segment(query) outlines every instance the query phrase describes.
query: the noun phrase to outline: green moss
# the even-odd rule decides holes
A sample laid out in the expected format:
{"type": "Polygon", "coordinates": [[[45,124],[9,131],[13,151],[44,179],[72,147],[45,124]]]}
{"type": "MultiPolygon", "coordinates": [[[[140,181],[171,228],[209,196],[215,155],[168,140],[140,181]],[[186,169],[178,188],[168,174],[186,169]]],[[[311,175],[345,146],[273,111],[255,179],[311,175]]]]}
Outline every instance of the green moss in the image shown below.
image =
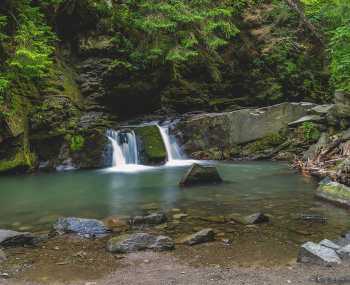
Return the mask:
{"type": "Polygon", "coordinates": [[[25,171],[34,167],[36,161],[36,157],[33,153],[24,151],[18,151],[13,157],[9,159],[5,159],[0,161],[0,173],[3,172],[8,172],[25,171]]]}
{"type": "Polygon", "coordinates": [[[328,183],[321,183],[317,191],[319,195],[320,196],[329,200],[342,203],[347,204],[350,206],[350,188],[342,184],[335,182],[332,182],[328,183]]]}
{"type": "Polygon", "coordinates": [[[135,128],[135,133],[142,140],[143,148],[144,146],[145,161],[152,164],[165,162],[167,156],[166,151],[161,134],[157,126],[147,126],[143,127],[135,128]]]}
{"type": "Polygon", "coordinates": [[[267,136],[261,139],[247,145],[246,148],[245,148],[248,153],[254,153],[265,150],[272,147],[275,147],[283,143],[286,139],[286,137],[282,134],[278,133],[274,133],[274,134],[267,135],[267,136]]]}
{"type": "Polygon", "coordinates": [[[68,139],[69,141],[70,150],[74,152],[80,151],[84,146],[85,144],[85,138],[80,135],[72,135],[71,137],[70,135],[68,139]]]}

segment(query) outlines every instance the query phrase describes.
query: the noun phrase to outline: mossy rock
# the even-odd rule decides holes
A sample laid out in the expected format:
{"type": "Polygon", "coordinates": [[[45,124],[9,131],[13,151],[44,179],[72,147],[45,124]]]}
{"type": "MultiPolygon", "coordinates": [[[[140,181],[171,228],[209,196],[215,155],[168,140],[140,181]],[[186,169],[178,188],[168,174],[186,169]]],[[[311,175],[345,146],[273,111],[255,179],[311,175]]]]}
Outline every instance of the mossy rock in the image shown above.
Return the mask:
{"type": "Polygon", "coordinates": [[[349,207],[350,207],[350,187],[348,187],[340,183],[326,180],[328,181],[322,181],[319,186],[317,190],[316,195],[317,197],[342,206],[349,207]]]}
{"type": "Polygon", "coordinates": [[[6,159],[0,160],[0,173],[17,173],[26,172],[29,170],[34,168],[36,161],[36,156],[32,153],[31,152],[19,151],[12,157],[8,159],[6,159]]]}
{"type": "Polygon", "coordinates": [[[152,164],[165,164],[167,157],[167,155],[164,143],[160,132],[158,126],[145,126],[143,127],[139,127],[134,130],[139,140],[141,141],[140,144],[142,146],[141,157],[142,163],[154,165],[152,164]]]}
{"type": "Polygon", "coordinates": [[[262,152],[266,150],[270,150],[275,147],[280,145],[285,142],[286,138],[284,134],[280,133],[273,133],[268,135],[263,138],[256,141],[248,144],[244,147],[243,152],[246,155],[254,155],[260,152],[262,152]]]}

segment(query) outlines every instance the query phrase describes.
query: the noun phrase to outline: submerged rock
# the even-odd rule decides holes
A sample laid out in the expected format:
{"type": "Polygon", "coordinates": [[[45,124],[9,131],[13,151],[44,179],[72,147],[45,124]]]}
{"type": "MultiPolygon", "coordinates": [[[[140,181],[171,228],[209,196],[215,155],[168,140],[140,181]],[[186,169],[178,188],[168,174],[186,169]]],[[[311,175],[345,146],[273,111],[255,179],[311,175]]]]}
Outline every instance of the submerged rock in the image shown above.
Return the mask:
{"type": "Polygon", "coordinates": [[[336,251],[330,248],[311,242],[307,242],[301,246],[298,257],[298,262],[303,263],[309,263],[321,265],[327,265],[325,266],[340,264],[341,260],[339,256],[337,255],[336,251]]]}
{"type": "Polygon", "coordinates": [[[36,239],[34,235],[30,233],[26,232],[18,232],[10,230],[0,230],[0,246],[4,247],[15,246],[33,245],[36,243],[36,239]]]}
{"type": "Polygon", "coordinates": [[[126,218],[124,219],[120,217],[115,216],[112,216],[105,218],[103,221],[107,228],[114,232],[122,232],[128,229],[129,227],[126,220],[128,219],[126,218]]]}
{"type": "Polygon", "coordinates": [[[114,253],[128,253],[133,252],[150,249],[156,251],[163,251],[170,250],[174,249],[175,244],[171,238],[166,236],[157,236],[145,233],[138,233],[131,235],[124,235],[110,239],[107,244],[107,251],[114,253]]]}
{"type": "Polygon", "coordinates": [[[189,245],[194,245],[209,242],[214,240],[215,238],[215,234],[213,230],[214,229],[208,228],[206,229],[202,229],[202,230],[191,235],[187,237],[182,240],[182,243],[189,245]]]}
{"type": "Polygon", "coordinates": [[[347,245],[341,248],[337,251],[338,255],[343,259],[349,260],[350,258],[350,244],[347,245]]]}
{"type": "Polygon", "coordinates": [[[317,190],[316,195],[317,197],[343,206],[350,207],[350,187],[348,187],[340,183],[328,180],[326,181],[322,181],[319,186],[317,190]]]}
{"type": "Polygon", "coordinates": [[[257,213],[244,217],[245,222],[248,224],[258,224],[265,223],[269,222],[269,217],[264,214],[259,212],[260,213],[257,213]]]}
{"type": "Polygon", "coordinates": [[[7,257],[4,251],[0,249],[0,263],[6,261],[7,259],[7,257]]]}
{"type": "Polygon", "coordinates": [[[223,181],[218,172],[215,166],[204,166],[197,164],[193,164],[181,180],[179,184],[179,185],[183,187],[196,185],[205,184],[213,184],[222,183],[223,181]]]}
{"type": "Polygon", "coordinates": [[[250,225],[257,224],[265,223],[269,222],[269,217],[264,214],[259,212],[260,213],[256,213],[246,216],[242,216],[239,214],[234,213],[230,215],[227,217],[228,219],[240,224],[246,225],[250,225]]]}
{"type": "Polygon", "coordinates": [[[301,214],[299,218],[301,220],[307,222],[311,222],[311,223],[315,222],[319,223],[323,223],[323,224],[327,222],[327,217],[323,216],[324,215],[314,214],[301,214]]]}
{"type": "Polygon", "coordinates": [[[156,225],[164,223],[167,221],[167,216],[163,213],[152,213],[152,214],[144,216],[135,216],[131,221],[132,224],[134,225],[147,224],[152,225],[156,225]]]}
{"type": "Polygon", "coordinates": [[[88,237],[88,238],[101,236],[106,234],[110,231],[103,222],[95,219],[87,219],[71,217],[66,218],[59,218],[54,225],[54,229],[60,234],[71,233],[77,234],[84,237],[88,237]]]}

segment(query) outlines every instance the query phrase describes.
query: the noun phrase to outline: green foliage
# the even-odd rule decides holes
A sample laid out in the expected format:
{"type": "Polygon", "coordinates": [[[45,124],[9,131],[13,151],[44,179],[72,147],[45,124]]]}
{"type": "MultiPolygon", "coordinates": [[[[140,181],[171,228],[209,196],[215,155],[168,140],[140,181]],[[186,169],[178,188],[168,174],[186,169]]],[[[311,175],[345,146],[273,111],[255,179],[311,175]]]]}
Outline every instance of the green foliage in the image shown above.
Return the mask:
{"type": "Polygon", "coordinates": [[[237,27],[232,23],[232,18],[235,13],[239,3],[243,3],[245,1],[236,1],[236,5],[231,5],[231,1],[221,1],[199,0],[192,1],[178,0],[165,1],[159,0],[145,0],[141,1],[125,1],[115,7],[113,16],[116,33],[115,42],[120,50],[126,51],[128,59],[131,63],[140,67],[147,65],[171,64],[174,78],[179,76],[179,72],[178,65],[192,60],[199,57],[212,57],[220,58],[217,52],[221,48],[227,45],[238,32],[237,27]]]}
{"type": "Polygon", "coordinates": [[[45,23],[44,16],[37,7],[32,7],[26,0],[19,15],[19,26],[16,34],[14,38],[14,41],[16,45],[16,49],[13,57],[8,62],[9,67],[15,72],[31,79],[39,79],[46,76],[49,68],[52,64],[51,56],[54,51],[54,45],[55,37],[48,25],[45,23]]]}
{"type": "Polygon", "coordinates": [[[306,13],[323,31],[326,35],[328,40],[330,60],[330,69],[332,78],[332,82],[335,89],[350,92],[350,56],[349,52],[350,48],[350,2],[347,0],[303,0],[305,7],[306,13]]]}
{"type": "Polygon", "coordinates": [[[70,140],[69,142],[70,150],[74,152],[81,150],[84,147],[85,143],[85,138],[80,135],[73,135],[68,139],[70,140]]]}
{"type": "Polygon", "coordinates": [[[320,136],[320,132],[316,126],[311,122],[304,122],[301,127],[301,128],[303,135],[304,139],[309,142],[318,140],[320,136]]]}

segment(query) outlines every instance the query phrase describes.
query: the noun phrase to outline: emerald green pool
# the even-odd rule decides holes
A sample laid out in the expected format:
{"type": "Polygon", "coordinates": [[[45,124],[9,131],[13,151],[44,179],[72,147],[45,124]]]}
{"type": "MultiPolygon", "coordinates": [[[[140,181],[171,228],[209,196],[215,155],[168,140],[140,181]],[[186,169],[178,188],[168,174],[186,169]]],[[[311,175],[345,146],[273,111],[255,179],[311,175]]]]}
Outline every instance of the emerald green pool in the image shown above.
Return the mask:
{"type": "Polygon", "coordinates": [[[113,169],[30,175],[26,176],[10,176],[0,177],[0,228],[9,228],[17,230],[40,231],[49,229],[58,216],[70,216],[102,219],[111,215],[134,215],[148,212],[165,211],[171,216],[173,210],[188,214],[188,218],[168,229],[174,235],[185,232],[193,232],[194,229],[206,226],[213,227],[229,235],[229,229],[234,236],[240,231],[238,227],[235,232],[228,224],[220,223],[221,218],[234,213],[245,215],[261,211],[271,216],[271,223],[263,228],[277,240],[294,239],[296,244],[305,239],[320,239],[326,236],[330,238],[350,229],[349,212],[315,199],[313,194],[318,185],[315,180],[298,175],[285,164],[269,162],[251,162],[247,163],[218,163],[217,167],[225,182],[221,185],[204,186],[182,189],[177,184],[188,167],[162,167],[133,172],[116,173],[113,169]],[[325,215],[328,219],[327,224],[306,224],[296,218],[300,213],[315,213],[325,215]]]}

